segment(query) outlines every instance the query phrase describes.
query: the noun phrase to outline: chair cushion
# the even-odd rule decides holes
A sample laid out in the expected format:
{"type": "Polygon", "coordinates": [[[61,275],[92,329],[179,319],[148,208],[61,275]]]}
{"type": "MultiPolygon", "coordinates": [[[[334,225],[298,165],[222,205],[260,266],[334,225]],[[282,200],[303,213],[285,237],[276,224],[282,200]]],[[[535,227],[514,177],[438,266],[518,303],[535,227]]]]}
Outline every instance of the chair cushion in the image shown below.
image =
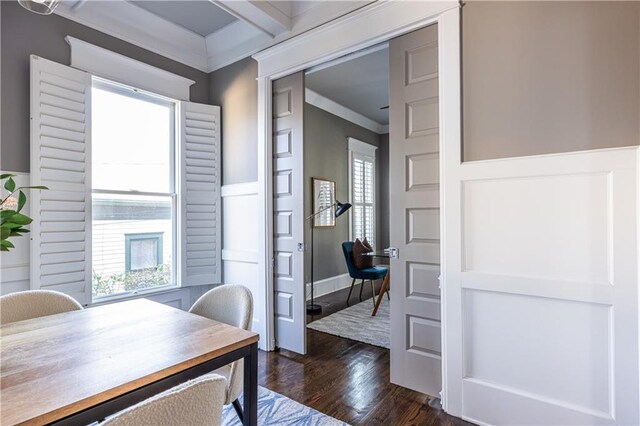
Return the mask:
{"type": "Polygon", "coordinates": [[[365,238],[364,241],[356,238],[353,249],[353,260],[354,266],[358,269],[364,269],[373,267],[373,257],[369,256],[363,256],[363,254],[368,253],[373,251],[373,250],[365,238]]]}
{"type": "Polygon", "coordinates": [[[374,266],[374,267],[363,269],[358,271],[359,278],[367,280],[372,279],[370,280],[375,280],[384,278],[388,271],[387,267],[381,266],[374,266]]]}

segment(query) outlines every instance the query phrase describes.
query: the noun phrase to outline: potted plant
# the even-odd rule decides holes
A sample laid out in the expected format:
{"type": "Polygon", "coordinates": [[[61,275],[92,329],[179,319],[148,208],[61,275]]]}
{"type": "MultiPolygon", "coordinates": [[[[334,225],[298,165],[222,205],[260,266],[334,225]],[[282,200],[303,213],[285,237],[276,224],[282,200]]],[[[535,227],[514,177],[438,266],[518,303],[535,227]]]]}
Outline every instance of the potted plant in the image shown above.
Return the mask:
{"type": "Polygon", "coordinates": [[[27,197],[23,190],[28,189],[36,189],[41,190],[49,188],[43,186],[25,186],[17,187],[13,178],[17,175],[11,174],[0,174],[0,182],[8,193],[6,197],[2,198],[0,202],[0,251],[8,251],[16,246],[8,239],[20,236],[30,231],[25,227],[32,222],[32,218],[20,213],[27,201],[27,197]],[[13,197],[18,192],[18,198],[13,197]]]}

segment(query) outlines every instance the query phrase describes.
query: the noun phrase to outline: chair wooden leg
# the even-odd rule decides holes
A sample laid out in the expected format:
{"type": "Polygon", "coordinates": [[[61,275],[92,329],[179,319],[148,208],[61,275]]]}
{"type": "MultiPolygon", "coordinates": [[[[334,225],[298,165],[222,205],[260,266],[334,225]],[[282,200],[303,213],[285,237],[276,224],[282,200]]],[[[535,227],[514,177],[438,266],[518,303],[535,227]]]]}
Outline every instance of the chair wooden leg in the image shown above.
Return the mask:
{"type": "Polygon", "coordinates": [[[244,421],[244,415],[241,404],[240,403],[238,399],[237,399],[233,401],[232,404],[239,418],[241,423],[245,422],[244,421]]]}
{"type": "Polygon", "coordinates": [[[360,284],[360,288],[359,299],[361,303],[362,300],[362,293],[364,285],[365,280],[363,279],[360,284]]]}
{"type": "Polygon", "coordinates": [[[375,306],[376,296],[374,286],[373,280],[370,280],[372,296],[372,301],[374,308],[375,306]]]}
{"type": "Polygon", "coordinates": [[[349,293],[347,298],[347,302],[346,303],[348,307],[349,305],[349,303],[350,297],[352,293],[356,280],[355,278],[354,278],[351,285],[349,293]]]}

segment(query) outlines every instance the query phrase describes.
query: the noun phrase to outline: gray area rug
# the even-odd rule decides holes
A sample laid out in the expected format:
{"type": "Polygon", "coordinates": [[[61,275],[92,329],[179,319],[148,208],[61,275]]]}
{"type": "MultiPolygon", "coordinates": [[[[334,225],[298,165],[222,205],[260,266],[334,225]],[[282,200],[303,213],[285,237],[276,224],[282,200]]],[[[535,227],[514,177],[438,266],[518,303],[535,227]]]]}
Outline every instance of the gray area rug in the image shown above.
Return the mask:
{"type": "MultiPolygon", "coordinates": [[[[348,426],[347,424],[317,411],[309,407],[292,400],[282,395],[262,387],[259,387],[258,396],[258,425],[263,426],[271,425],[310,426],[348,426]]],[[[222,418],[222,425],[227,426],[243,426],[231,404],[224,407],[222,418]]]]}
{"type": "Polygon", "coordinates": [[[370,299],[357,304],[308,324],[307,328],[346,338],[389,349],[390,347],[390,302],[386,299],[382,301],[376,316],[372,317],[373,304],[370,299]]]}

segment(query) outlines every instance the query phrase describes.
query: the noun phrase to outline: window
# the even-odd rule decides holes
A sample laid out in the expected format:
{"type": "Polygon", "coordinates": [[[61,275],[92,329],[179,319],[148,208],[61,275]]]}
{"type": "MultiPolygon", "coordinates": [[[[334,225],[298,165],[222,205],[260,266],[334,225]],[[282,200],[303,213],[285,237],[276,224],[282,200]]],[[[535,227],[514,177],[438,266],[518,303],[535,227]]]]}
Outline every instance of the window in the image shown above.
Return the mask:
{"type": "Polygon", "coordinates": [[[350,167],[350,180],[351,202],[353,206],[351,210],[351,236],[352,240],[366,238],[374,248],[376,243],[375,214],[375,151],[377,147],[349,137],[350,167]]]}
{"type": "Polygon", "coordinates": [[[61,291],[87,306],[108,296],[126,297],[140,292],[172,290],[178,286],[212,285],[221,282],[220,135],[220,107],[186,101],[191,81],[115,54],[93,46],[95,61],[81,61],[92,69],[119,70],[113,81],[136,73],[138,82],[145,76],[146,89],[137,89],[100,78],[80,69],[66,66],[35,56],[31,56],[31,108],[34,124],[31,128],[31,179],[48,187],[49,191],[35,191],[30,200],[33,218],[31,268],[34,288],[61,291]],[[135,236],[160,237],[137,242],[135,236]],[[168,88],[182,86],[182,90],[164,90],[168,88]],[[168,94],[171,99],[154,93],[168,94]]]}
{"type": "Polygon", "coordinates": [[[163,264],[163,233],[146,233],[142,234],[125,234],[125,268],[127,272],[132,271],[146,270],[152,268],[156,268],[163,264]]]}
{"type": "Polygon", "coordinates": [[[94,78],[92,93],[92,150],[91,157],[92,223],[92,292],[94,297],[99,297],[176,284],[176,220],[175,141],[176,103],[165,98],[94,78]]]}

